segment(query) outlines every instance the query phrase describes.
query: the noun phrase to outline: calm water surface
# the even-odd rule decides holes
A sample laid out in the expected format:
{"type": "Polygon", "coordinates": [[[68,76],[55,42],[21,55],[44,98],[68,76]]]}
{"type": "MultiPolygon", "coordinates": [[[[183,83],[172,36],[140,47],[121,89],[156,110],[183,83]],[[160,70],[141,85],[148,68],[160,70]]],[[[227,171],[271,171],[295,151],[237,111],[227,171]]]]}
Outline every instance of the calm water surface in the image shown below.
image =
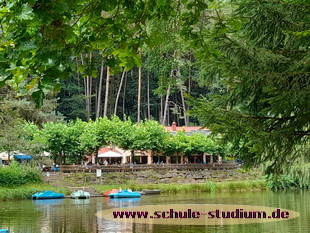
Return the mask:
{"type": "Polygon", "coordinates": [[[0,228],[9,229],[11,233],[49,233],[60,232],[67,233],[118,232],[169,232],[173,233],[178,232],[227,232],[231,233],[256,232],[280,232],[284,233],[289,232],[310,232],[310,210],[309,212],[310,195],[310,191],[296,191],[278,192],[267,191],[263,192],[243,192],[227,193],[189,194],[168,195],[164,194],[153,196],[144,196],[140,199],[136,200],[127,199],[123,200],[103,198],[93,198],[89,200],[74,200],[70,199],[56,200],[39,200],[35,201],[31,200],[15,201],[0,201],[0,228]],[[96,217],[96,213],[109,208],[113,208],[143,205],[152,205],[166,204],[169,211],[169,204],[234,204],[264,206],[287,209],[296,211],[300,213],[300,217],[285,221],[266,223],[238,225],[210,226],[189,226],[167,225],[157,225],[126,223],[122,223],[115,221],[110,221],[96,217]]]}

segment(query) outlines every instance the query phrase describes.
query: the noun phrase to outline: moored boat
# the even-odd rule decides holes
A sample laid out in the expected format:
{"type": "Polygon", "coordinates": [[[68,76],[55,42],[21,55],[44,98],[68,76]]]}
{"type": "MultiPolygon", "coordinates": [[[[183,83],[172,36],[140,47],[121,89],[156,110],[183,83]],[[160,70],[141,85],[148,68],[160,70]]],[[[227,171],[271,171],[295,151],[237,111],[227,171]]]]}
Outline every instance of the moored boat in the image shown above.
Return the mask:
{"type": "Polygon", "coordinates": [[[156,194],[160,194],[161,190],[159,189],[150,190],[148,189],[143,189],[142,192],[146,195],[156,194]]]}
{"type": "Polygon", "coordinates": [[[147,194],[142,191],[133,191],[136,192],[142,195],[144,195],[147,194]]]}
{"type": "Polygon", "coordinates": [[[114,194],[120,192],[116,189],[113,189],[103,192],[103,196],[105,197],[109,197],[109,194],[114,194]]]}
{"type": "Polygon", "coordinates": [[[56,193],[51,191],[46,191],[44,192],[43,192],[39,193],[41,192],[36,193],[31,196],[33,200],[34,199],[57,199],[64,198],[64,195],[60,193],[56,193]]]}
{"type": "Polygon", "coordinates": [[[117,193],[113,193],[109,194],[109,197],[112,198],[136,198],[141,197],[141,194],[140,194],[136,192],[131,192],[127,190],[123,190],[117,193]]]}
{"type": "Polygon", "coordinates": [[[76,191],[70,194],[70,198],[75,199],[89,199],[90,197],[90,193],[88,192],[86,192],[82,190],[77,190],[79,191],[76,191]]]}

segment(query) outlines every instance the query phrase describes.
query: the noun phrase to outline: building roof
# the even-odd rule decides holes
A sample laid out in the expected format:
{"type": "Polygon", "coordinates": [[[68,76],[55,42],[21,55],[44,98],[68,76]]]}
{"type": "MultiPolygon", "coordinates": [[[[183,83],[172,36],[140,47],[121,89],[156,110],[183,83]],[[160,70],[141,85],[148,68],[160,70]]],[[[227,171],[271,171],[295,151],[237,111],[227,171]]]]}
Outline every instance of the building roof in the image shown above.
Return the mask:
{"type": "Polygon", "coordinates": [[[98,154],[98,155],[101,154],[106,153],[110,151],[120,154],[123,154],[114,148],[109,147],[111,146],[106,146],[106,147],[99,149],[98,154]]]}
{"type": "Polygon", "coordinates": [[[200,133],[204,135],[208,135],[212,133],[211,132],[208,128],[203,128],[199,126],[177,126],[173,124],[170,126],[165,126],[166,131],[170,132],[172,134],[177,134],[175,133],[179,131],[183,131],[188,135],[192,135],[194,133],[200,133]]]}
{"type": "Polygon", "coordinates": [[[107,157],[105,158],[109,157],[114,158],[120,157],[123,157],[123,154],[118,153],[111,150],[100,154],[98,152],[98,156],[99,158],[102,157],[107,157]]]}

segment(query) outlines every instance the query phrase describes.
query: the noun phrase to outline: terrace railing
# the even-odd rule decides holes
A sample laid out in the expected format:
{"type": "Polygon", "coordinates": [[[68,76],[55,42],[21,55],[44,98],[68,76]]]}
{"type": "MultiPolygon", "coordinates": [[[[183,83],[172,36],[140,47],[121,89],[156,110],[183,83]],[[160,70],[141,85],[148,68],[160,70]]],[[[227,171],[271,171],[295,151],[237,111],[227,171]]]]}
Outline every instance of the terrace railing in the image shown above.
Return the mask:
{"type": "Polygon", "coordinates": [[[64,165],[60,166],[60,172],[70,173],[71,172],[81,172],[94,173],[98,168],[103,172],[122,172],[131,171],[156,170],[216,170],[237,169],[242,165],[235,163],[228,164],[156,164],[152,165],[144,164],[130,164],[108,165],[64,165]]]}

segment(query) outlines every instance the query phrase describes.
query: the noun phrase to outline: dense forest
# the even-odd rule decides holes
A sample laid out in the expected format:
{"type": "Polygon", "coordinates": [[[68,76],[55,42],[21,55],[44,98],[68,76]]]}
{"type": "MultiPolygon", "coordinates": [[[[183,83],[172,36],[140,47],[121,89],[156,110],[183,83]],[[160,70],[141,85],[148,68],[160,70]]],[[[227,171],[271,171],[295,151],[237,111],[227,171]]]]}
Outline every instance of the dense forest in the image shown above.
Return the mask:
{"type": "Polygon", "coordinates": [[[33,122],[40,127],[45,123],[80,119],[88,121],[102,117],[116,115],[122,119],[129,117],[134,122],[140,122],[145,119],[153,119],[163,125],[169,125],[174,121],[179,125],[200,125],[210,128],[214,134],[221,134],[224,142],[230,142],[239,156],[249,165],[265,164],[267,173],[284,173],[293,166],[306,166],[309,160],[310,104],[309,86],[310,58],[309,42],[310,36],[310,5],[308,0],[239,0],[235,1],[177,0],[143,0],[139,1],[125,0],[116,1],[78,0],[18,1],[9,0],[0,2],[0,72],[1,102],[0,124],[2,128],[1,146],[4,150],[18,130],[19,120],[33,122]]]}
{"type": "MultiPolygon", "coordinates": [[[[122,118],[129,117],[134,121],[138,121],[138,87],[139,67],[134,67],[129,71],[124,71],[119,74],[111,75],[109,79],[108,90],[106,81],[107,69],[103,70],[103,78],[91,78],[89,84],[89,95],[85,94],[85,81],[82,77],[74,76],[73,78],[62,81],[62,87],[57,96],[58,105],[56,110],[64,116],[66,120],[75,120],[77,117],[84,120],[95,119],[99,117],[116,115],[122,118]],[[106,110],[104,110],[106,101],[106,110]],[[107,98],[104,96],[108,94],[107,98]]],[[[172,122],[176,122],[180,126],[199,125],[198,120],[185,114],[190,107],[186,102],[185,94],[190,94],[197,97],[201,94],[205,94],[209,91],[207,87],[200,87],[194,77],[184,77],[184,83],[178,85],[177,80],[173,80],[167,98],[167,90],[160,84],[161,80],[160,75],[156,74],[156,69],[154,71],[142,68],[141,75],[140,120],[150,119],[156,120],[164,125],[171,125],[172,122]]],[[[100,66],[97,71],[101,73],[100,66]]],[[[150,62],[146,60],[145,63],[150,62]]]]}

